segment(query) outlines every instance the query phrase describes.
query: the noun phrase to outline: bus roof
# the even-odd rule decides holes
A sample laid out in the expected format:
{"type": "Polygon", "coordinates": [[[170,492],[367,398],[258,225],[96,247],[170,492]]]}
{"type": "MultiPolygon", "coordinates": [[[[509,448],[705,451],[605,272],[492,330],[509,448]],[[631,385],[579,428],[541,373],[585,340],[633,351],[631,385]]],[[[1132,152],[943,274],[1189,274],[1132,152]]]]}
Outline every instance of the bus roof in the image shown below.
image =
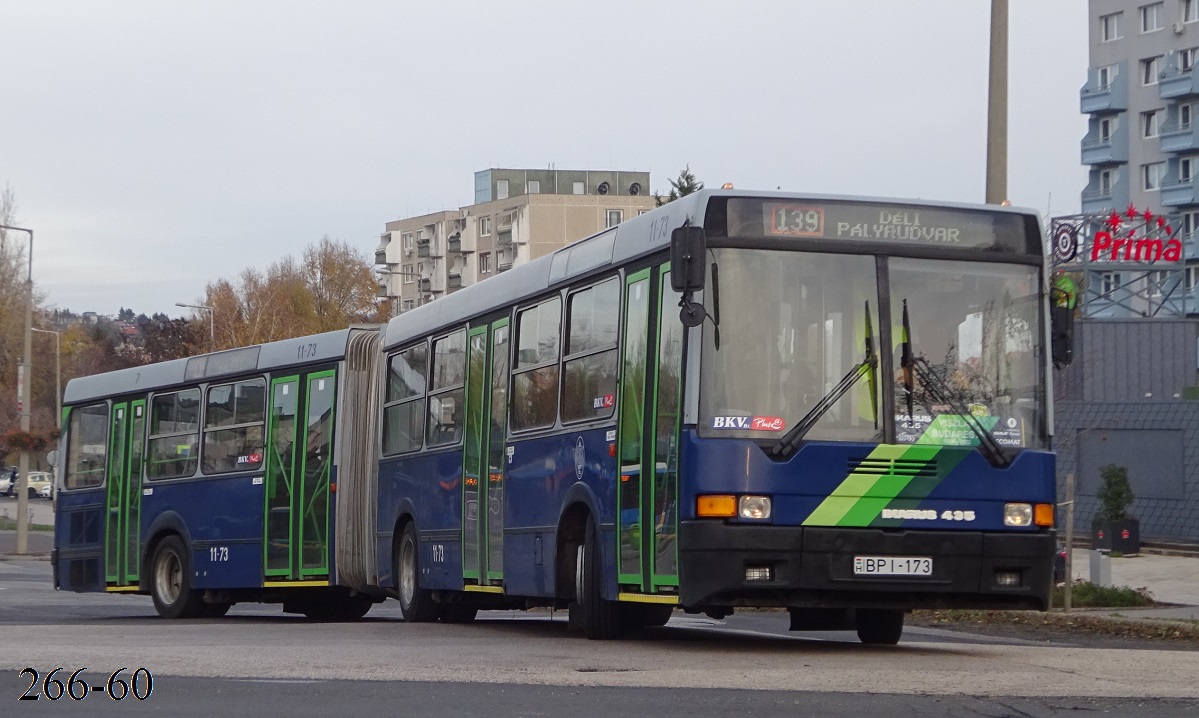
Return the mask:
{"type": "Polygon", "coordinates": [[[337,361],[344,358],[352,335],[362,332],[379,331],[378,326],[357,326],[351,328],[217,352],[76,378],[69,381],[64,393],[64,404],[74,404],[101,398],[133,393],[139,393],[248,372],[258,372],[308,364],[337,361]]]}
{"type": "Polygon", "coordinates": [[[554,252],[403,313],[388,322],[382,346],[389,349],[495,309],[530,298],[572,279],[669,248],[671,231],[690,219],[691,224],[702,225],[709,200],[714,197],[762,198],[797,200],[878,203],[907,206],[996,212],[1036,216],[1032,210],[1001,206],[871,197],[715,189],[704,189],[559,249],[554,252]]]}

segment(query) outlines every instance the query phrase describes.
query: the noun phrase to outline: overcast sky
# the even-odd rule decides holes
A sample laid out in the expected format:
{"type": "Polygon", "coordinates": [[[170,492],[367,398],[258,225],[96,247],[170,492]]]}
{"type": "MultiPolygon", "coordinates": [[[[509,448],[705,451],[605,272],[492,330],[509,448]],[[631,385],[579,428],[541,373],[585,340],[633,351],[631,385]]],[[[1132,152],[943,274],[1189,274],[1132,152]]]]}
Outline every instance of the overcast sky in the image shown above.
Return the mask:
{"type": "MultiPolygon", "coordinates": [[[[647,170],[657,191],[686,164],[710,187],[732,181],[737,187],[982,202],[984,195],[989,3],[984,0],[578,1],[192,2],[0,0],[0,179],[17,193],[19,222],[35,230],[34,278],[57,307],[114,314],[119,307],[181,314],[174,304],[201,298],[206,282],[268,264],[329,234],[372,253],[386,221],[472,203],[474,171],[496,166],[647,170]]],[[[1015,205],[1058,214],[1076,212],[1086,175],[1078,160],[1086,120],[1079,113],[1079,90],[1087,77],[1086,4],[1083,0],[1010,0],[1009,196],[1015,205]]]]}

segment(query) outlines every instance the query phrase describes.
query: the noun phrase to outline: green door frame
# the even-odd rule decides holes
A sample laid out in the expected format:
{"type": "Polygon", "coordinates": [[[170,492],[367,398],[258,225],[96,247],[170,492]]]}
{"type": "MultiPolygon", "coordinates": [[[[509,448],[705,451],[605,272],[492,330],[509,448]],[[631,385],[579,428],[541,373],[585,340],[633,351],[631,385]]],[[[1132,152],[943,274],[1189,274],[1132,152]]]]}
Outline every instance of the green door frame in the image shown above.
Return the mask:
{"type": "Polygon", "coordinates": [[[113,402],[110,411],[110,421],[111,427],[108,450],[105,525],[106,534],[105,549],[105,562],[106,584],[121,585],[124,574],[122,555],[125,542],[125,486],[127,473],[128,445],[129,403],[125,402],[113,402]]]}
{"type": "Polygon", "coordinates": [[[487,424],[489,391],[490,325],[471,327],[467,336],[466,379],[465,393],[466,403],[465,411],[466,423],[463,447],[463,472],[461,504],[462,528],[461,538],[463,578],[485,583],[480,577],[487,575],[487,493],[484,480],[488,458],[488,435],[484,428],[487,424]],[[469,518],[468,507],[473,496],[475,503],[475,517],[469,518]],[[476,355],[475,342],[481,337],[482,358],[476,355]]]}
{"type": "Polygon", "coordinates": [[[669,281],[670,263],[666,262],[658,267],[658,285],[656,305],[650,313],[657,315],[654,324],[657,329],[654,344],[654,378],[651,462],[654,477],[650,483],[650,502],[642,506],[642,519],[648,515],[653,518],[653,530],[644,532],[651,538],[650,555],[650,587],[654,592],[661,586],[677,587],[679,583],[678,574],[677,538],[673,539],[675,554],[672,571],[660,572],[658,566],[659,542],[668,531],[671,537],[677,537],[678,515],[678,484],[677,463],[678,439],[681,426],[682,364],[680,355],[678,370],[679,385],[675,394],[680,404],[673,407],[674,421],[671,429],[676,440],[673,444],[676,454],[672,468],[671,457],[667,457],[664,480],[673,483],[674,510],[666,513],[673,518],[673,526],[659,525],[657,518],[659,476],[657,466],[659,425],[663,408],[659,403],[662,393],[660,383],[662,375],[662,329],[666,306],[674,306],[674,302],[667,302],[667,293],[671,291],[669,281]]]}
{"type": "Polygon", "coordinates": [[[301,392],[300,375],[292,375],[283,377],[272,378],[266,442],[267,443],[264,488],[264,517],[263,562],[264,576],[294,578],[295,558],[295,528],[296,464],[295,457],[300,421],[299,413],[301,392]],[[272,508],[271,501],[277,493],[279,480],[285,482],[288,493],[287,512],[287,567],[273,569],[270,565],[271,530],[273,525],[271,519],[272,508]],[[296,392],[295,407],[292,416],[292,430],[288,447],[290,451],[290,461],[284,462],[275,435],[278,419],[275,412],[277,386],[287,385],[296,392]],[[284,471],[284,466],[290,466],[290,473],[284,471]]]}
{"type": "Polygon", "coordinates": [[[503,527],[505,523],[504,493],[506,489],[506,466],[504,450],[505,441],[500,441],[498,449],[490,444],[498,427],[500,436],[506,436],[508,383],[510,374],[510,334],[506,331],[510,320],[506,317],[492,322],[489,345],[487,367],[488,381],[484,384],[487,403],[484,419],[485,452],[482,456],[487,475],[486,489],[488,514],[485,524],[486,531],[481,535],[480,551],[486,554],[486,583],[500,583],[503,579],[503,527]],[[504,419],[497,428],[491,420],[495,415],[494,399],[496,389],[502,389],[504,400],[501,415],[504,419]],[[503,344],[503,370],[497,378],[496,371],[498,342],[503,344]],[[491,535],[496,529],[491,520],[493,514],[498,515],[498,537],[491,535]],[[494,476],[490,473],[494,470],[498,473],[494,476]],[[496,340],[502,336],[502,343],[496,340]],[[494,549],[498,555],[492,555],[494,549]],[[493,499],[497,505],[493,506],[493,499]]]}
{"type": "Polygon", "coordinates": [[[329,575],[329,503],[337,404],[336,383],[336,372],[331,369],[305,375],[304,445],[308,446],[313,396],[315,392],[311,388],[314,381],[327,380],[331,382],[330,394],[329,421],[327,434],[328,452],[319,476],[313,477],[316,484],[309,499],[308,450],[304,451],[300,475],[300,489],[299,493],[301,513],[297,518],[298,535],[300,539],[294,547],[300,579],[329,575]],[[307,568],[304,564],[304,549],[308,540],[305,529],[310,521],[312,530],[316,532],[321,559],[319,565],[307,568]],[[316,511],[323,502],[323,523],[316,511]]]}
{"type": "Polygon", "coordinates": [[[125,585],[138,583],[140,576],[140,509],[142,494],[142,479],[144,467],[144,452],[147,417],[145,398],[130,402],[130,416],[127,446],[125,483],[126,487],[124,540],[124,549],[125,585]]]}

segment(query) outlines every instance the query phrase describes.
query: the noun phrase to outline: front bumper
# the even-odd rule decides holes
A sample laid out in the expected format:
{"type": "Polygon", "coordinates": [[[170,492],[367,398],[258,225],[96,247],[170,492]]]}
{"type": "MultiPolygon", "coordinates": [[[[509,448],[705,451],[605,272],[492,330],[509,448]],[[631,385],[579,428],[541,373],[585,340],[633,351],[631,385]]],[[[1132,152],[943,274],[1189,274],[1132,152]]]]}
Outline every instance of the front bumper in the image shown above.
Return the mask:
{"type": "Polygon", "coordinates": [[[1028,533],[933,531],[851,528],[742,525],[714,521],[685,521],[680,523],[680,603],[685,607],[745,606],[1022,609],[1048,610],[1057,537],[1054,531],[1028,533]],[[933,558],[933,571],[931,576],[856,576],[853,571],[854,556],[917,556],[933,558]],[[746,581],[746,568],[770,566],[771,580],[746,581]],[[995,572],[1020,572],[1020,585],[998,585],[995,572]]]}

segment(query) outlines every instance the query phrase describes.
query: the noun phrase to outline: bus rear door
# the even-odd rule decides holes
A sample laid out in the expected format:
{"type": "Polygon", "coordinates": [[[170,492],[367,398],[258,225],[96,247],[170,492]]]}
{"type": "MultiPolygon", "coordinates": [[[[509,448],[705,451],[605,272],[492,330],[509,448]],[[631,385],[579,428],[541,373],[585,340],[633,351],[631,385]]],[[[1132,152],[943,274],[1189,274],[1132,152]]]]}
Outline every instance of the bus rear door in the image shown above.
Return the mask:
{"type": "Polygon", "coordinates": [[[110,591],[137,590],[140,573],[140,516],[143,448],[145,441],[146,412],[144,398],[130,402],[117,402],[112,405],[107,471],[105,563],[106,585],[110,591]]]}

